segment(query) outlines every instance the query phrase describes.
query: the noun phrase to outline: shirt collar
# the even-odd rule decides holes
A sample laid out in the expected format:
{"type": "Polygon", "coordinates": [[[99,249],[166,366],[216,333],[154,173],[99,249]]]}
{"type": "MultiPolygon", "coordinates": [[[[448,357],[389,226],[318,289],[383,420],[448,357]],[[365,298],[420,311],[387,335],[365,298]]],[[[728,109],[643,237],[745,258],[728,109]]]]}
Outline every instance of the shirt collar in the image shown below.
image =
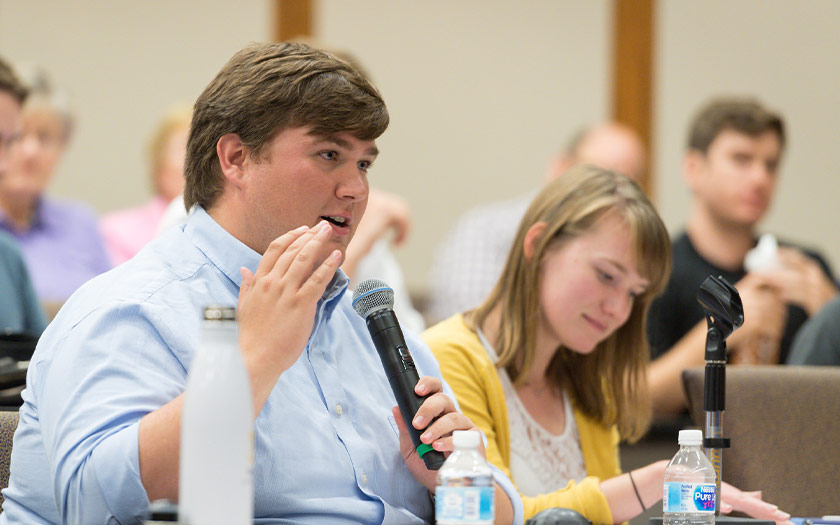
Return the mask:
{"type": "MultiPolygon", "coordinates": [[[[202,206],[197,205],[191,213],[184,230],[194,243],[197,248],[238,287],[241,287],[241,277],[240,268],[244,266],[255,273],[262,256],[228,232],[211,217],[202,206]]],[[[349,280],[343,271],[339,269],[324,292],[322,299],[328,301],[340,297],[349,285],[349,280]]]]}
{"type": "Polygon", "coordinates": [[[19,235],[23,235],[31,231],[41,228],[50,224],[51,215],[50,214],[53,208],[52,204],[41,196],[38,196],[35,203],[32,220],[29,226],[21,230],[17,228],[16,224],[12,222],[8,215],[4,210],[0,209],[0,224],[7,230],[15,233],[19,235]]]}

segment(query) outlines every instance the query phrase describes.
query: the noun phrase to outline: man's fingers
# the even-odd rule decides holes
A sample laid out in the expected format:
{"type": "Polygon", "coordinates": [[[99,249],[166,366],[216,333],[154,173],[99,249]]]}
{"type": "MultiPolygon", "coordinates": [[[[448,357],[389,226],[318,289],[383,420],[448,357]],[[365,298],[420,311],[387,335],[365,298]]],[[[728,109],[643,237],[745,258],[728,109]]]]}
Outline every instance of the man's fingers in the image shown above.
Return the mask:
{"type": "Polygon", "coordinates": [[[254,275],[249,269],[245,267],[241,267],[240,270],[241,277],[241,281],[239,297],[239,309],[241,309],[241,305],[242,299],[250,290],[253,282],[254,275]]]}
{"type": "Polygon", "coordinates": [[[256,271],[256,276],[262,276],[268,274],[275,266],[279,258],[299,239],[305,234],[310,232],[310,228],[305,225],[285,233],[270,243],[262,257],[256,271]]]}
{"type": "Polygon", "coordinates": [[[424,396],[442,391],[442,383],[440,379],[429,376],[422,376],[419,380],[414,389],[416,394],[420,396],[424,396]]]}
{"type": "Polygon", "coordinates": [[[300,292],[304,295],[311,295],[317,297],[321,297],[338,269],[341,261],[341,251],[337,249],[331,253],[300,287],[300,292]]]}
{"type": "Polygon", "coordinates": [[[426,397],[412,420],[412,426],[421,430],[427,427],[434,418],[454,411],[454,405],[449,397],[441,392],[436,392],[426,397]]]}
{"type": "Polygon", "coordinates": [[[332,252],[327,253],[325,249],[333,230],[327,221],[323,221],[309,231],[313,235],[307,235],[301,238],[302,246],[296,250],[291,249],[282,255],[275,267],[274,272],[278,277],[284,277],[291,283],[296,284],[298,288],[302,288],[304,284],[318,267],[328,258],[332,252]]]}
{"type": "Polygon", "coordinates": [[[452,433],[457,430],[474,430],[475,428],[471,421],[465,416],[458,412],[450,412],[434,420],[422,433],[420,437],[422,442],[433,446],[436,450],[443,451],[453,451],[452,433]]]}

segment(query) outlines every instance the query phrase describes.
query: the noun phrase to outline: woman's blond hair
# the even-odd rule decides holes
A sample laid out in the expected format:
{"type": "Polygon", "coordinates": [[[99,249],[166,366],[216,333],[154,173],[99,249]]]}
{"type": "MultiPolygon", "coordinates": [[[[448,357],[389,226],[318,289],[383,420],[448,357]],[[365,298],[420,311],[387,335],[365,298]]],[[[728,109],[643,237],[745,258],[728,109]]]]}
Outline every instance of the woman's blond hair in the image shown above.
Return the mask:
{"type": "Polygon", "coordinates": [[[147,147],[150,181],[155,192],[159,194],[159,174],[164,162],[168,142],[174,134],[189,129],[192,116],[192,106],[188,104],[177,104],[169,108],[158,123],[150,139],[147,147]]]}
{"type": "Polygon", "coordinates": [[[474,328],[482,325],[489,314],[499,304],[501,321],[497,340],[492,342],[499,356],[497,366],[504,367],[516,385],[521,385],[534,360],[539,309],[539,280],[541,263],[548,252],[592,230],[606,214],[615,214],[627,224],[640,274],[651,283],[635,300],[628,320],[591,353],[585,355],[559,347],[546,372],[549,385],[567,390],[576,407],[588,416],[606,425],[616,425],[623,439],[635,440],[645,432],[650,419],[650,405],[646,374],[649,352],[645,331],[647,311],[652,300],[664,287],[670,274],[671,250],[667,230],[653,206],[635,182],[620,174],[592,166],[579,166],[573,168],[545,187],[532,202],[521,222],[500,278],[490,296],[476,309],[466,314],[467,323],[474,328]],[[530,258],[524,254],[525,236],[531,226],[540,222],[547,225],[541,237],[534,242],[534,252],[530,258]]]}

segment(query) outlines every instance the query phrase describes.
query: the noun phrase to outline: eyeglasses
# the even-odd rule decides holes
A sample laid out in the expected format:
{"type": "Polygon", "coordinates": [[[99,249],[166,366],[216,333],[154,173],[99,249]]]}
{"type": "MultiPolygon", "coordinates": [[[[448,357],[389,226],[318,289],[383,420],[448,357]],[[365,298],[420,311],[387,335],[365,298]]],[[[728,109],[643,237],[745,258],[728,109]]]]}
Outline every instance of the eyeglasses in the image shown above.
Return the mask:
{"type": "Polygon", "coordinates": [[[19,141],[25,141],[34,140],[39,147],[47,149],[59,146],[62,142],[62,137],[56,133],[44,130],[33,129],[22,133],[14,140],[19,141]]]}
{"type": "Polygon", "coordinates": [[[18,132],[5,137],[0,134],[0,154],[4,154],[9,151],[14,144],[22,139],[23,136],[21,132],[18,132]]]}

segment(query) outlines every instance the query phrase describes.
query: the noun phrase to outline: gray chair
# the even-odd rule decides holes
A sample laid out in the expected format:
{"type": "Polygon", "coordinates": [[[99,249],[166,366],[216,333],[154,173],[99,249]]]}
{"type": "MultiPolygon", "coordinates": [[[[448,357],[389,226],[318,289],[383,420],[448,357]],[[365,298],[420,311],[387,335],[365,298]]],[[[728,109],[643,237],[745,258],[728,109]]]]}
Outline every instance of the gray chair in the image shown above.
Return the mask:
{"type": "MultiPolygon", "coordinates": [[[[794,516],[816,516],[836,512],[840,507],[837,492],[840,480],[840,367],[756,366],[729,366],[726,372],[726,409],[723,415],[723,436],[731,438],[731,447],[723,452],[723,479],[744,490],[762,490],[764,499],[774,503],[794,516]]],[[[682,377],[693,421],[700,429],[705,427],[705,414],[703,404],[704,368],[699,367],[685,370],[682,377]]]]}
{"type": "MultiPolygon", "coordinates": [[[[19,419],[19,415],[17,410],[10,410],[6,411],[0,410],[0,490],[5,489],[8,485],[10,473],[10,462],[12,449],[13,437],[17,427],[19,419]]],[[[0,493],[0,512],[2,512],[2,505],[4,498],[0,493]]]]}

